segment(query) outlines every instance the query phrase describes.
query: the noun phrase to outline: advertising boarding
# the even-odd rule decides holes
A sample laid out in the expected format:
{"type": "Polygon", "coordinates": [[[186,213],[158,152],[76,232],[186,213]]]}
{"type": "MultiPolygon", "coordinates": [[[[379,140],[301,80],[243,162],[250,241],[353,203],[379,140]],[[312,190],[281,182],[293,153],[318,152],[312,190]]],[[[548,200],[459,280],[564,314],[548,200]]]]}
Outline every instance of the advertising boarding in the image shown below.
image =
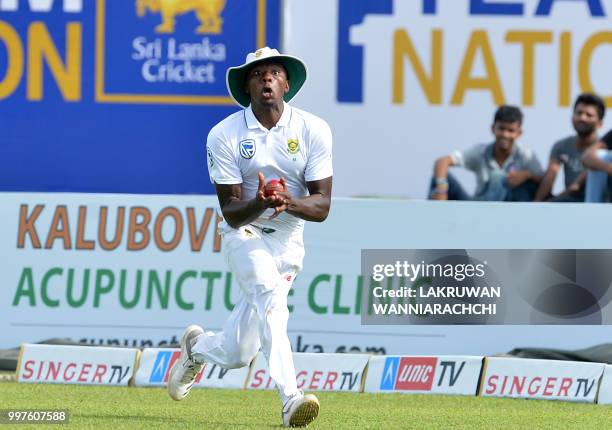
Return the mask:
{"type": "Polygon", "coordinates": [[[599,363],[577,362],[497,357],[487,357],[485,363],[485,367],[482,379],[479,395],[487,397],[500,397],[529,398],[594,403],[598,391],[600,381],[606,364],[599,363]]]}
{"type": "MultiPolygon", "coordinates": [[[[145,348],[141,354],[138,370],[135,375],[134,382],[135,386],[157,386],[166,387],[168,383],[170,370],[180,357],[180,349],[162,348],[145,348]]],[[[249,366],[238,369],[224,369],[214,364],[207,363],[196,377],[194,387],[223,388],[232,388],[239,389],[243,388],[249,372],[249,366]]]]}
{"type": "MultiPolygon", "coordinates": [[[[66,338],[96,345],[163,348],[178,343],[186,326],[198,323],[207,331],[219,332],[241,295],[240,287],[227,267],[218,230],[217,199],[213,196],[151,196],[145,195],[0,193],[0,289],[0,348],[15,348],[24,342],[38,342],[54,338],[66,338]]],[[[604,219],[609,213],[606,205],[570,205],[562,213],[553,205],[530,206],[531,223],[522,223],[525,204],[472,203],[456,206],[452,219],[433,202],[333,199],[330,217],[323,223],[308,223],[305,228],[305,258],[303,271],[296,277],[289,295],[289,339],[295,353],[364,353],[398,355],[484,355],[510,351],[519,346],[577,349],[609,341],[608,325],[573,326],[568,315],[563,325],[426,325],[420,324],[362,325],[361,302],[370,282],[361,275],[361,249],[382,248],[446,249],[450,243],[470,249],[505,248],[567,249],[579,241],[591,249],[605,249],[612,241],[612,232],[602,231],[596,223],[585,224],[583,229],[558,234],[559,229],[588,213],[591,219],[604,219]],[[403,224],[380,221],[387,214],[391,214],[403,224]],[[438,228],[423,228],[424,220],[438,228]]],[[[610,311],[609,295],[604,287],[595,303],[591,319],[605,325],[610,311]]],[[[555,278],[567,286],[570,274],[560,271],[555,278]]],[[[577,291],[565,288],[563,294],[577,291]]]]}
{"type": "Polygon", "coordinates": [[[17,372],[17,381],[24,383],[38,383],[127,386],[134,374],[139,350],[131,348],[115,348],[103,347],[24,344],[21,348],[17,372]]]}
{"type": "MultiPolygon", "coordinates": [[[[518,105],[524,112],[523,134],[518,143],[532,149],[543,166],[547,165],[551,147],[556,141],[575,133],[570,122],[573,101],[582,92],[593,91],[605,98],[608,107],[612,106],[612,81],[608,78],[612,67],[611,0],[335,0],[287,1],[284,42],[288,51],[303,58],[309,66],[309,82],[295,101],[296,105],[319,115],[329,122],[335,138],[334,166],[335,170],[334,191],[338,196],[363,196],[378,195],[426,198],[435,158],[482,143],[494,142],[490,129],[496,107],[503,104],[518,105]],[[317,32],[311,32],[312,22],[317,22],[317,32]]],[[[473,175],[454,169],[468,190],[474,183],[473,175]]],[[[608,114],[601,133],[612,127],[608,114]]]]}
{"type": "Polygon", "coordinates": [[[207,175],[204,144],[210,127],[237,109],[227,94],[225,78],[226,67],[242,64],[247,53],[266,45],[279,45],[279,0],[2,0],[0,4],[0,114],[2,129],[0,140],[0,191],[111,192],[149,194],[209,194],[214,192],[207,175]]]}
{"type": "Polygon", "coordinates": [[[387,392],[404,393],[462,395],[476,395],[483,360],[484,357],[460,356],[374,356],[369,361],[367,375],[364,392],[387,392]]]}

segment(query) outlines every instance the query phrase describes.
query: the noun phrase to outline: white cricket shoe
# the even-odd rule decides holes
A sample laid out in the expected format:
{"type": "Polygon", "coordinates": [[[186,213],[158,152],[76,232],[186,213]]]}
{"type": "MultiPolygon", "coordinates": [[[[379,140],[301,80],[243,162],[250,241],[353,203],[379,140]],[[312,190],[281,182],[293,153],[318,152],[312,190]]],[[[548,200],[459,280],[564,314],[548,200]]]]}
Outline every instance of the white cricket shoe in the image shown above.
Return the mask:
{"type": "Polygon", "coordinates": [[[284,406],[282,411],[283,423],[284,427],[306,427],[318,416],[320,405],[317,397],[311,394],[305,395],[301,393],[288,401],[284,406]]]}
{"type": "Polygon", "coordinates": [[[168,392],[171,398],[177,401],[183,400],[187,396],[195,381],[197,374],[204,368],[204,363],[195,362],[192,357],[191,350],[195,338],[205,332],[202,328],[196,325],[191,325],[186,328],[181,340],[181,353],[178,360],[174,364],[169,373],[168,386],[168,392]]]}

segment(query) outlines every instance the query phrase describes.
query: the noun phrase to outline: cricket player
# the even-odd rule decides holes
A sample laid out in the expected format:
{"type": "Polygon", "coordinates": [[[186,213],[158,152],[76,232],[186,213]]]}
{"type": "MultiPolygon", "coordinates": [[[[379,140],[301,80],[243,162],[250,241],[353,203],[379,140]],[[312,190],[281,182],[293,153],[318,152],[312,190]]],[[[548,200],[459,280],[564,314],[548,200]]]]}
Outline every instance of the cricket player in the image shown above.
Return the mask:
{"type": "Polygon", "coordinates": [[[332,136],[328,124],[323,120],[288,104],[306,81],[307,69],[302,60],[265,47],[247,55],[244,65],[227,69],[226,81],[230,95],[244,109],[225,118],[210,131],[207,142],[207,156],[211,180],[215,185],[224,220],[220,225],[225,257],[242,295],[220,333],[206,332],[195,324],[186,328],[181,341],[181,356],[170,372],[168,391],[173,400],[182,400],[188,393],[204,363],[213,363],[224,368],[246,367],[261,349],[266,358],[271,377],[277,386],[282,403],[282,423],[288,427],[306,426],[318,416],[319,400],[313,395],[305,395],[297,387],[295,370],[287,330],[288,316],[287,297],[293,281],[301,269],[304,255],[303,230],[305,221],[324,222],[330,210],[332,183],[332,136]],[[272,179],[280,180],[276,192],[269,192],[265,184],[272,179]]]}

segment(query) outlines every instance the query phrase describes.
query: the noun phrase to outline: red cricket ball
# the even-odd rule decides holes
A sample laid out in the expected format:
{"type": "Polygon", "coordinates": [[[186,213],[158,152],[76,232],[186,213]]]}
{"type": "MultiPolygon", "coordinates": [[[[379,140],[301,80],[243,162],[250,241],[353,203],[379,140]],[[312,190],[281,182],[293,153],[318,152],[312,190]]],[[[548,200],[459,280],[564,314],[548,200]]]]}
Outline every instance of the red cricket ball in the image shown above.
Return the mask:
{"type": "Polygon", "coordinates": [[[284,191],[284,189],[282,183],[277,179],[273,179],[266,183],[264,191],[265,197],[269,197],[275,194],[275,193],[284,191]]]}

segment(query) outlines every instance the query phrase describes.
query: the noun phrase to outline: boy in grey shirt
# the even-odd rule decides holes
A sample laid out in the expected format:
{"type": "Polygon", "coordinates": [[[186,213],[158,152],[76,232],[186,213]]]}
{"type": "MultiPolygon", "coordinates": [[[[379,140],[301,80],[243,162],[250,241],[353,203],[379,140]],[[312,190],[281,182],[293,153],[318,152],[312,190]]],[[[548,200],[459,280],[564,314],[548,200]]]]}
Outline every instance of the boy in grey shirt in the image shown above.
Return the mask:
{"type": "Polygon", "coordinates": [[[489,144],[480,144],[463,151],[455,151],[449,155],[438,158],[434,165],[434,176],[431,183],[429,197],[435,200],[470,200],[493,201],[530,201],[534,198],[537,186],[541,179],[543,173],[540,163],[532,150],[520,146],[515,142],[522,133],[522,113],[518,107],[504,105],[498,108],[494,117],[494,122],[491,129],[496,141],[489,144]],[[477,184],[474,196],[470,196],[461,185],[448,171],[451,166],[463,167],[474,172],[476,176],[477,184]]]}

